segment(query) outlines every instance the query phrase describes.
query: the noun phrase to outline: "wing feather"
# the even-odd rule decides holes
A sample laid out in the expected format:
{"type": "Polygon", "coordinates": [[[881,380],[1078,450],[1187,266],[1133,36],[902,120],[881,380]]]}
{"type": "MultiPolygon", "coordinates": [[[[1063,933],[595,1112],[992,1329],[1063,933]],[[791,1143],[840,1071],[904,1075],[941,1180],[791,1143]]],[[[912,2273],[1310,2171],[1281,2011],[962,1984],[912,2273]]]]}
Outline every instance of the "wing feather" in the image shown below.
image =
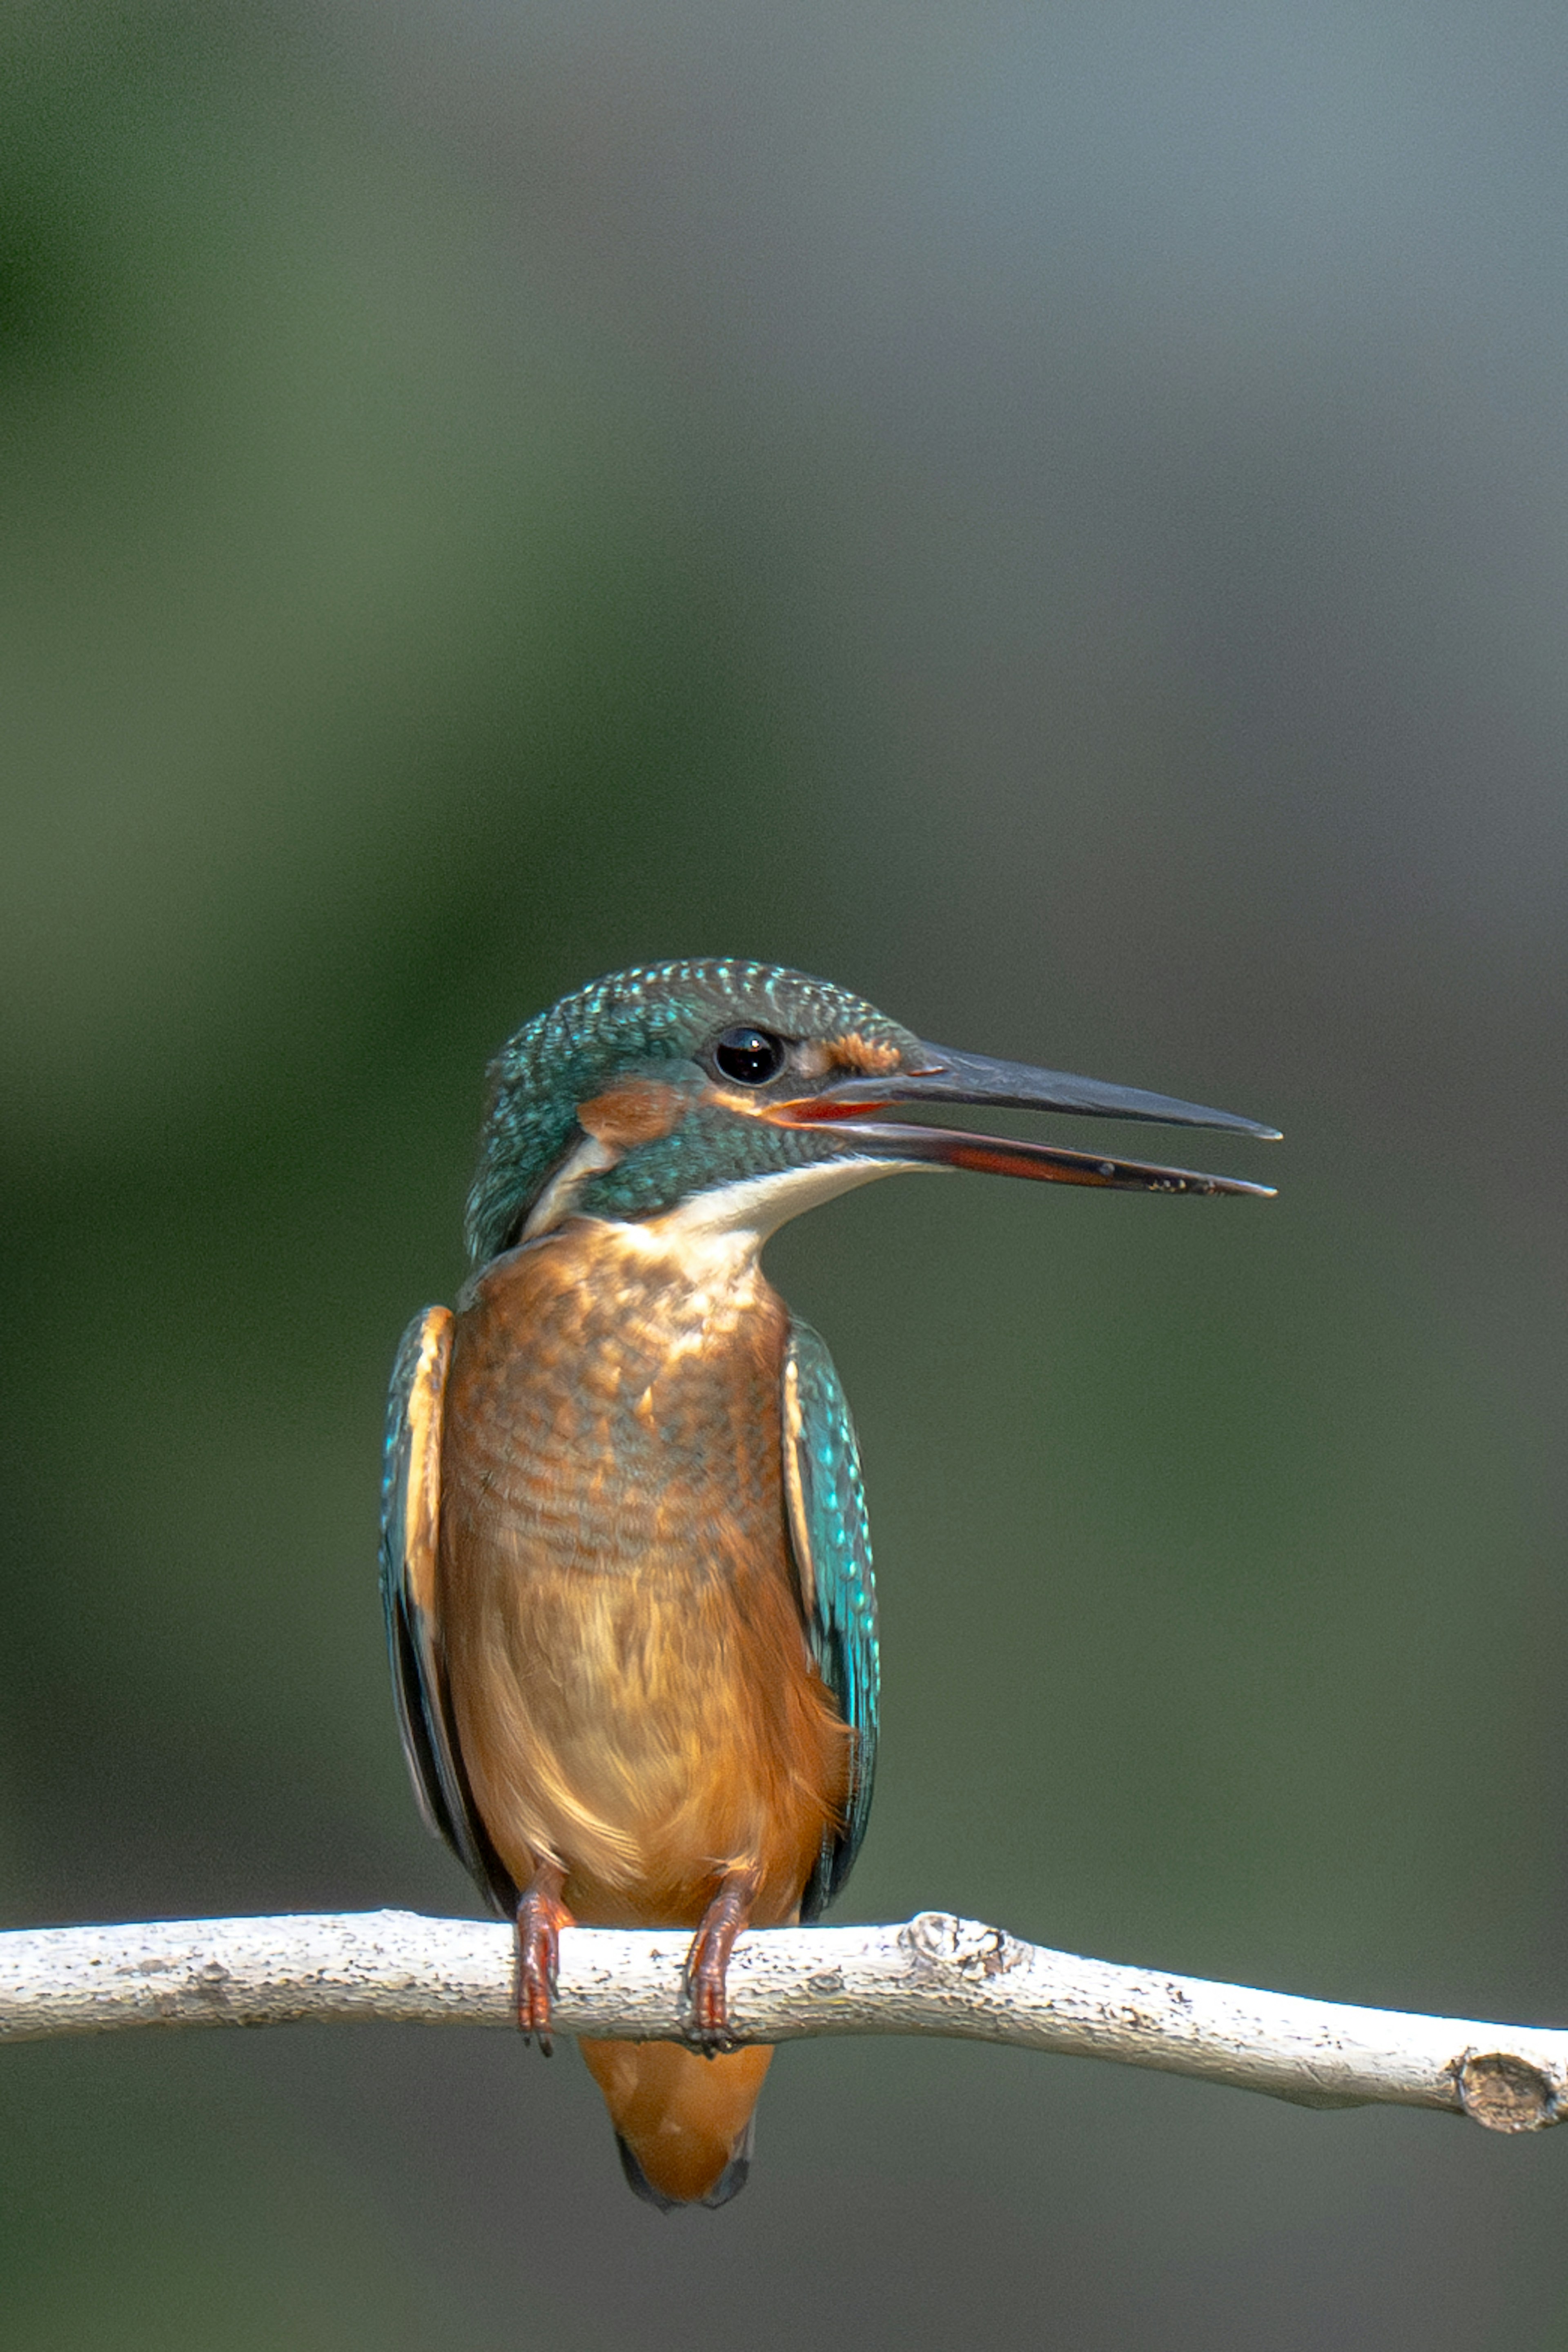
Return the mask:
{"type": "Polygon", "coordinates": [[[430,1832],[444,1840],[501,1915],[511,1916],[517,1895],[477,1815],[452,1721],[443,1661],[437,1586],[442,1420],[453,1325],[451,1310],[437,1306],[425,1310],[407,1327],[395,1360],[389,1392],[382,1492],[381,1586],[402,1744],[416,1801],[430,1832]]]}
{"type": "Polygon", "coordinates": [[[802,1905],[802,1919],[811,1920],[843,1889],[862,1841],[871,1801],[879,1727],[879,1670],[876,1606],[868,1525],[857,1443],[847,1400],[825,1343],[809,1326],[794,1320],[784,1369],[783,1424],[784,1483],[793,1547],[811,1654],[853,1733],[851,1776],[842,1824],[828,1833],[802,1905]]]}

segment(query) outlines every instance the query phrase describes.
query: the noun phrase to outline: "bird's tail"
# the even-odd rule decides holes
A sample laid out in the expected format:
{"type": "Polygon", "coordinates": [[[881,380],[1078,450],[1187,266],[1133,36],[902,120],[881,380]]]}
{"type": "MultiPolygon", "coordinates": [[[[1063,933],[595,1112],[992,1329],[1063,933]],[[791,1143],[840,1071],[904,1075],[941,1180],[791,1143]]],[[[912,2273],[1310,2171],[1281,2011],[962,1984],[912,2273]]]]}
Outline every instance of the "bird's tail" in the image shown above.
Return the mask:
{"type": "Polygon", "coordinates": [[[579,2046],[607,2105],[628,2184],[640,2198],[662,2210],[690,2204],[722,2205],[743,2188],[750,2168],[754,2105],[773,2053],[770,2046],[748,2047],[710,2059],[676,2043],[584,2040],[579,2046]]]}

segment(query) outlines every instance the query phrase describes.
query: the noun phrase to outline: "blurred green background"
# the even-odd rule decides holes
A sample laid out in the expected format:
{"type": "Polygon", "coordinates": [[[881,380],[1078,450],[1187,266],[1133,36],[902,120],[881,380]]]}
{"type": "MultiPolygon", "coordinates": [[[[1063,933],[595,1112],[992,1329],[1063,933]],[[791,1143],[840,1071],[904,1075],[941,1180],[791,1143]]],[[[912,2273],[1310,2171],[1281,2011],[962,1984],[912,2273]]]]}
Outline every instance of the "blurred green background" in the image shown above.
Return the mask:
{"type": "MultiPolygon", "coordinates": [[[[832,1342],[860,1420],[883,1595],[887,1723],[877,1810],[849,1916],[949,1905],[1062,1947],[1344,1999],[1559,2022],[1567,2016],[1563,1574],[1568,465],[1568,21],[1542,5],[790,0],[253,0],[248,7],[34,0],[0,32],[0,725],[6,1648],[0,1846],[6,1923],[392,1904],[478,1907],[412,1809],[387,1697],[372,1556],[384,1373],[406,1317],[459,1282],[458,1223],[489,1052],[563,987],[637,958],[731,951],[826,971],[927,1034],[1275,1118],[1289,1143],[1199,1160],[1282,1185],[1269,1207],[917,1182],[856,1195],[780,1237],[774,1278],[832,1342]]],[[[948,2346],[1508,2347],[1568,2345],[1562,2231],[1568,2140],[1505,2142],[1424,2114],[1321,2115],[1122,2069],[904,2042],[791,2048],[773,2069],[749,2191],[724,2213],[660,2220],[626,2196],[587,2076],[489,2035],[353,2030],[13,2049],[0,2069],[0,2334],[18,2352],[948,2346]]]]}

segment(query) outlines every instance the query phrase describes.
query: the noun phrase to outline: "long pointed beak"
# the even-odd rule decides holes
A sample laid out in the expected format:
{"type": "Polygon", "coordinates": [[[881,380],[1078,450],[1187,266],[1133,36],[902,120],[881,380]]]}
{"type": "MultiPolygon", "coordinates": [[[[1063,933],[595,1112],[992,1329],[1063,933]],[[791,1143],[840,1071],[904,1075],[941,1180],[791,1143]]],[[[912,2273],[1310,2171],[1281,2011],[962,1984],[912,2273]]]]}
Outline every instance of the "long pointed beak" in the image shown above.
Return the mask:
{"type": "Polygon", "coordinates": [[[805,1097],[772,1107],[768,1115],[783,1124],[829,1130],[870,1156],[1105,1188],[1272,1197],[1274,1188],[1237,1180],[958,1129],[867,1120],[864,1114],[879,1108],[940,1103],[1056,1110],[1225,1130],[1267,1140],[1279,1139],[1279,1130],[1236,1115],[1136,1089],[922,1044],[923,1067],[884,1076],[852,1076],[805,1097]]]}

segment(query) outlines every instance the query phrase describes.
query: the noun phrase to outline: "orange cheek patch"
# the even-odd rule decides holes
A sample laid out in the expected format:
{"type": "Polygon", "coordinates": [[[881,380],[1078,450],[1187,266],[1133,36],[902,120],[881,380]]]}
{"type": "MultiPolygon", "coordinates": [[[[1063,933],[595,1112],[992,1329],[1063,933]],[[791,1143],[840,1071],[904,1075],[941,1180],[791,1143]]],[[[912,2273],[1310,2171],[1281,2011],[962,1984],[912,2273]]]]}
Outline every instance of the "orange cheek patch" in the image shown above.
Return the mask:
{"type": "Polygon", "coordinates": [[[577,1123],[589,1136],[616,1152],[665,1137],[682,1122],[691,1106],[690,1097],[679,1088],[653,1080],[633,1078],[584,1103],[577,1108],[577,1123]]]}
{"type": "Polygon", "coordinates": [[[857,1033],[849,1033],[833,1041],[832,1058],[837,1066],[868,1076],[884,1076],[898,1070],[901,1066],[902,1058],[899,1049],[889,1044],[868,1040],[857,1033]]]}

